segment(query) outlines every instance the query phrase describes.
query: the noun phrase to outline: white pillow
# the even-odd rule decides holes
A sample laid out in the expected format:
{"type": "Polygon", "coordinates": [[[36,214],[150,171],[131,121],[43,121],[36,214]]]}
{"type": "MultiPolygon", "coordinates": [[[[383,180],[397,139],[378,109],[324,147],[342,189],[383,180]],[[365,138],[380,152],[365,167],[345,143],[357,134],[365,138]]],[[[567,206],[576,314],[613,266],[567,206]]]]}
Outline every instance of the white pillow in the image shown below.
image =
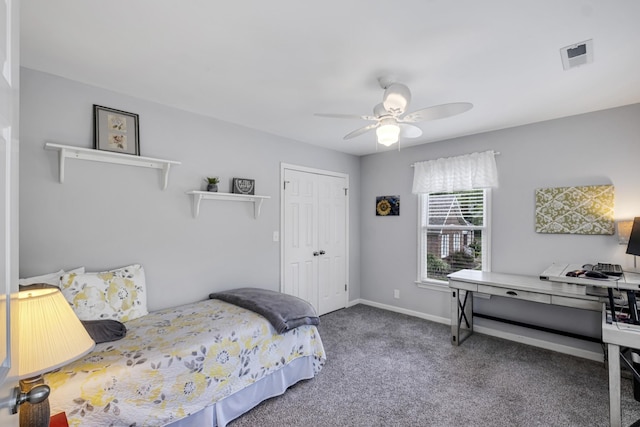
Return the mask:
{"type": "Polygon", "coordinates": [[[90,320],[111,319],[125,322],[148,314],[147,308],[145,276],[143,267],[139,264],[135,264],[110,271],[94,273],[74,273],[64,274],[61,280],[60,286],[62,293],[74,310],[80,320],[90,320]]]}
{"type": "MultiPolygon", "coordinates": [[[[61,278],[66,272],[62,269],[56,272],[45,274],[40,276],[36,276],[27,278],[23,278],[19,279],[19,286],[25,286],[30,285],[38,283],[44,283],[56,286],[60,286],[60,282],[61,278]]],[[[66,273],[85,273],[85,267],[80,267],[69,271],[66,273]]]]}

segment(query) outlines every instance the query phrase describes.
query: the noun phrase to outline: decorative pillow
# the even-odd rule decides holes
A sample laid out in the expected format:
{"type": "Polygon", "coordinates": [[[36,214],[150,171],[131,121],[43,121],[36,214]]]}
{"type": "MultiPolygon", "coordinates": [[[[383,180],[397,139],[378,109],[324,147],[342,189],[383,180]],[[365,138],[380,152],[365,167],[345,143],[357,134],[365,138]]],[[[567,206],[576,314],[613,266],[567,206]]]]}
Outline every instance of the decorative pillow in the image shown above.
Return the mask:
{"type": "Polygon", "coordinates": [[[124,324],[115,320],[108,319],[104,320],[97,320],[81,321],[81,322],[90,336],[97,344],[107,342],[115,341],[125,337],[127,330],[124,324]]]}
{"type": "Polygon", "coordinates": [[[47,283],[31,283],[33,284],[24,285],[20,284],[19,286],[19,290],[20,292],[25,291],[43,289],[59,289],[59,287],[58,286],[47,283]]]}
{"type": "MultiPolygon", "coordinates": [[[[119,340],[125,336],[127,331],[126,326],[119,321],[107,319],[109,320],[97,320],[81,321],[90,337],[97,343],[107,342],[119,340]]],[[[19,285],[19,291],[25,291],[41,289],[58,289],[60,287],[46,283],[33,283],[35,284],[23,285],[19,285]]]]}
{"type": "Polygon", "coordinates": [[[148,314],[147,308],[145,276],[143,267],[139,264],[136,264],[105,272],[76,274],[74,273],[66,274],[62,277],[60,286],[63,294],[74,310],[80,320],[93,320],[110,319],[125,322],[148,314]]]}
{"type": "MultiPolygon", "coordinates": [[[[61,277],[65,274],[65,271],[61,269],[60,271],[39,276],[36,276],[28,278],[23,278],[19,279],[19,285],[22,286],[30,285],[38,283],[44,283],[52,285],[58,287],[60,284],[61,277]]],[[[66,273],[84,273],[85,271],[84,267],[80,267],[67,272],[66,273]]]]}
{"type": "Polygon", "coordinates": [[[44,283],[52,285],[58,286],[60,281],[60,277],[66,273],[62,269],[58,271],[53,273],[51,273],[27,278],[23,278],[19,279],[19,285],[23,286],[38,283],[44,283]]]}

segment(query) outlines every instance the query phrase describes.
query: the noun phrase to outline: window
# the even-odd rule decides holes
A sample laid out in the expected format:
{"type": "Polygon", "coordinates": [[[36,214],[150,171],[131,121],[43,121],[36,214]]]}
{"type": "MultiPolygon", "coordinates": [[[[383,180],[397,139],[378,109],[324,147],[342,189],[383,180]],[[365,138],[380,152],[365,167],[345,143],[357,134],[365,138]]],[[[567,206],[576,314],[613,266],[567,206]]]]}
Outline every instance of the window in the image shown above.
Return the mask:
{"type": "Polygon", "coordinates": [[[489,241],[489,201],[490,189],[434,193],[420,194],[420,201],[420,274],[419,281],[424,282],[446,282],[448,274],[463,269],[471,269],[482,270],[488,269],[489,241]]]}
{"type": "Polygon", "coordinates": [[[440,256],[441,258],[445,258],[450,255],[449,254],[449,234],[442,234],[440,237],[440,256]]]}
{"type": "Polygon", "coordinates": [[[461,249],[461,238],[463,233],[457,233],[453,235],[453,251],[456,252],[460,251],[461,249]]]}

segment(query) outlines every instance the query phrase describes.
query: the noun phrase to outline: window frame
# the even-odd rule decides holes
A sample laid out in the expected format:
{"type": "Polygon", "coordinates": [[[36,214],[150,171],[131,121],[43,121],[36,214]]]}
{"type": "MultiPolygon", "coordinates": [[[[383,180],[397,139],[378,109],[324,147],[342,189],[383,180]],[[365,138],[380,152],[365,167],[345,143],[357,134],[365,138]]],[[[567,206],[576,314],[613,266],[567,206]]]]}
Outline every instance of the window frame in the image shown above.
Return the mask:
{"type": "MultiPolygon", "coordinates": [[[[416,284],[418,287],[448,292],[448,281],[426,278],[421,277],[424,270],[426,259],[426,253],[423,253],[427,246],[423,240],[423,229],[422,224],[423,210],[425,206],[425,199],[430,193],[418,194],[417,237],[417,263],[416,284]]],[[[492,217],[491,212],[491,188],[482,189],[484,194],[483,213],[484,226],[482,228],[482,271],[491,271],[491,221],[492,217]]]]}

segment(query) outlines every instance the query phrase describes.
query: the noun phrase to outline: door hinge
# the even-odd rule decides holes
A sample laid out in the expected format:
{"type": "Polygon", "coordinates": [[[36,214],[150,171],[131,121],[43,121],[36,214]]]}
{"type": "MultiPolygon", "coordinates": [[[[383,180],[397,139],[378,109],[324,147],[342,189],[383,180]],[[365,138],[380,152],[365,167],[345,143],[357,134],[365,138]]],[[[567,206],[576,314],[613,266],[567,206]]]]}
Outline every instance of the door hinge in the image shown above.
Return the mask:
{"type": "Polygon", "coordinates": [[[348,188],[344,188],[345,196],[349,195],[348,194],[348,188]]]}
{"type": "Polygon", "coordinates": [[[283,181],[283,190],[286,190],[286,187],[287,183],[291,182],[289,181],[283,181]]]}
{"type": "Polygon", "coordinates": [[[347,284],[345,284],[345,293],[347,290],[347,284]]]}

